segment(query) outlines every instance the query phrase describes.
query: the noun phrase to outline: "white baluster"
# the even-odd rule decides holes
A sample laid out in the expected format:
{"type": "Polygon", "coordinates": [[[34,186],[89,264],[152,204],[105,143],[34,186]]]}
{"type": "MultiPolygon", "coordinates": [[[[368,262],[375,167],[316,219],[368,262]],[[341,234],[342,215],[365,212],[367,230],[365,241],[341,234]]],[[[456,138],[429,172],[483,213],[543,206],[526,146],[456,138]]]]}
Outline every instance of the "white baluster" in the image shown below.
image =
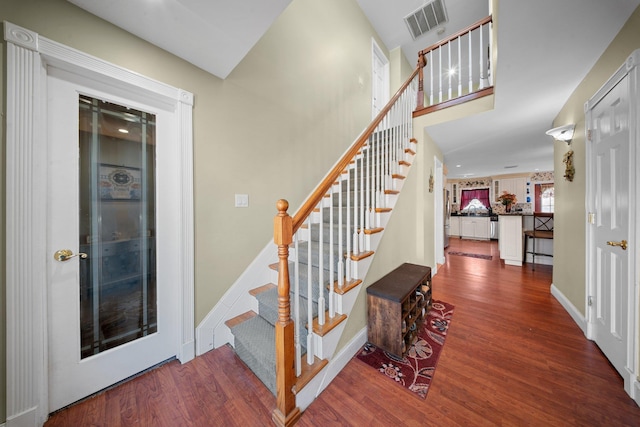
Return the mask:
{"type": "Polygon", "coordinates": [[[487,66],[488,82],[489,86],[493,86],[493,79],[491,67],[492,63],[491,62],[491,56],[490,56],[493,51],[493,29],[492,31],[493,23],[491,22],[488,24],[489,32],[488,36],[489,40],[489,48],[488,53],[489,57],[487,59],[488,63],[487,66]]]}
{"type": "Polygon", "coordinates": [[[430,80],[429,105],[433,105],[434,103],[434,83],[433,62],[433,51],[431,51],[427,54],[429,55],[430,73],[430,80]]]}
{"type": "Polygon", "coordinates": [[[372,136],[370,136],[366,148],[366,164],[365,168],[366,172],[365,177],[366,188],[365,193],[365,201],[366,205],[365,212],[366,229],[371,229],[371,220],[370,216],[371,208],[371,154],[372,136]]]}
{"type": "Polygon", "coordinates": [[[358,154],[355,155],[354,162],[354,169],[353,167],[354,175],[354,191],[353,200],[354,207],[353,216],[353,253],[358,254],[360,250],[358,232],[359,234],[358,223],[359,216],[358,207],[358,154]]]}
{"type": "MultiPolygon", "coordinates": [[[[319,269],[318,284],[319,295],[317,303],[318,307],[318,324],[322,326],[325,324],[325,313],[324,306],[325,302],[323,290],[324,274],[323,252],[324,240],[323,234],[324,222],[324,214],[323,201],[321,201],[319,205],[320,209],[319,222],[319,227],[320,235],[319,233],[318,260],[319,269]]],[[[308,298],[312,298],[310,294],[308,298]]]]}
{"type": "Polygon", "coordinates": [[[339,289],[343,289],[344,283],[344,277],[345,271],[344,267],[343,234],[343,203],[342,192],[343,188],[342,177],[341,173],[338,179],[339,184],[338,203],[338,255],[337,253],[338,261],[337,267],[338,287],[339,289]]]}
{"type": "Polygon", "coordinates": [[[294,235],[294,296],[293,303],[294,323],[295,327],[294,330],[295,360],[296,376],[301,376],[301,354],[300,331],[301,326],[300,315],[300,294],[299,271],[299,246],[298,231],[294,235]]]}
{"type": "Polygon", "coordinates": [[[462,40],[460,36],[459,35],[457,39],[458,43],[457,45],[458,47],[458,64],[457,68],[458,84],[458,90],[457,97],[462,96],[462,61],[461,48],[462,40]]]}
{"type": "Polygon", "coordinates": [[[472,34],[473,36],[472,30],[469,30],[468,35],[468,50],[469,72],[469,93],[473,93],[473,79],[472,50],[472,34]]]}
{"type": "Polygon", "coordinates": [[[452,67],[451,56],[452,58],[451,51],[451,42],[447,42],[448,56],[448,68],[447,72],[448,78],[448,99],[452,99],[452,67]]]}
{"type": "Polygon", "coordinates": [[[347,226],[345,231],[346,243],[346,260],[345,277],[348,283],[352,279],[351,270],[351,235],[350,231],[351,223],[351,180],[350,178],[351,168],[349,165],[347,168],[346,181],[346,185],[347,189],[346,193],[347,197],[347,215],[346,222],[347,226]]]}
{"type": "Polygon", "coordinates": [[[329,245],[329,314],[329,318],[331,319],[335,316],[334,301],[334,260],[335,262],[334,253],[334,221],[333,190],[333,185],[330,190],[330,194],[329,201],[330,209],[329,222],[330,226],[329,245]]]}
{"type": "Polygon", "coordinates": [[[365,156],[363,150],[360,161],[361,165],[360,170],[360,184],[359,188],[360,193],[359,214],[360,218],[359,220],[360,230],[358,230],[358,240],[359,250],[362,251],[364,250],[364,240],[365,218],[365,185],[364,162],[365,156]]]}
{"type": "MultiPolygon", "coordinates": [[[[312,273],[312,252],[311,229],[312,229],[311,216],[307,217],[307,225],[309,233],[307,253],[307,296],[308,294],[307,303],[307,325],[313,325],[313,301],[311,297],[313,292],[312,273]]],[[[313,330],[311,326],[308,327],[307,342],[307,364],[310,365],[314,363],[313,336],[313,330]]]]}
{"type": "Polygon", "coordinates": [[[483,44],[483,27],[484,26],[480,25],[479,30],[479,72],[480,74],[479,89],[483,89],[485,86],[485,79],[486,79],[484,63],[483,44]]]}
{"type": "Polygon", "coordinates": [[[439,101],[437,102],[441,103],[443,101],[442,88],[442,47],[438,47],[439,62],[438,65],[438,72],[439,92],[439,101]]]}

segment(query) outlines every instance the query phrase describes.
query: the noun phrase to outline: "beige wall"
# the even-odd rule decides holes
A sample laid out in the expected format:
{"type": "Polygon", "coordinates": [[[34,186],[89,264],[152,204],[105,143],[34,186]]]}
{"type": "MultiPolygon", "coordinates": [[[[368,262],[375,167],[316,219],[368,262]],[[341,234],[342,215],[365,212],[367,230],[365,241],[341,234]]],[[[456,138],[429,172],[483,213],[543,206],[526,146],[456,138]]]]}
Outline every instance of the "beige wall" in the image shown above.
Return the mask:
{"type": "MultiPolygon", "coordinates": [[[[203,318],[271,238],[276,201],[281,197],[289,200],[292,214],[346,148],[369,122],[371,115],[371,37],[384,49],[355,0],[325,0],[321,2],[294,0],[227,79],[221,80],[83,11],[64,0],[1,0],[0,18],[34,31],[43,36],[174,86],[190,91],[195,94],[194,119],[196,266],[195,276],[196,324],[203,318]],[[249,194],[250,207],[245,209],[233,208],[235,193],[249,194]]],[[[5,337],[0,334],[0,424],[5,418],[5,337]]],[[[0,332],[5,330],[3,301],[0,332]]],[[[3,279],[0,296],[4,301],[5,285],[3,279]]],[[[392,244],[394,239],[389,232],[386,244],[392,244]]],[[[1,174],[3,197],[4,204],[4,174],[1,174]]],[[[4,226],[0,232],[4,250],[4,226]]],[[[406,63],[397,67],[405,73],[406,63]]],[[[7,51],[3,43],[2,61],[7,51]]],[[[4,156],[4,119],[2,128],[4,156]]],[[[5,82],[3,66],[0,78],[5,82]]]]}
{"type": "MultiPolygon", "coordinates": [[[[599,89],[625,61],[632,52],[640,47],[640,7],[632,15],[613,41],[568,100],[554,121],[554,127],[575,122],[576,127],[572,145],[574,153],[575,177],[573,182],[569,182],[562,178],[564,171],[563,157],[568,149],[565,143],[556,143],[554,153],[555,185],[555,226],[553,283],[584,316],[585,312],[586,285],[585,268],[586,245],[585,222],[587,213],[585,209],[586,187],[585,119],[584,110],[584,103],[599,90],[599,89]]],[[[636,264],[640,265],[640,260],[636,260],[636,264]]],[[[640,310],[639,300],[637,309],[640,310]]]]}

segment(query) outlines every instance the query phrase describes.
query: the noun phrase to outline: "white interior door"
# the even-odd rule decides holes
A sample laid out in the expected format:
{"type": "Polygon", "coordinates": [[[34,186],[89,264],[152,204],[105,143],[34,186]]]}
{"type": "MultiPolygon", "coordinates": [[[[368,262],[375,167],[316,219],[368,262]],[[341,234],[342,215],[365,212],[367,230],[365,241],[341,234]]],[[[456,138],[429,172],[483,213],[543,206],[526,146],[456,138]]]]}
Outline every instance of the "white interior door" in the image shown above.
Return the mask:
{"type": "Polygon", "coordinates": [[[627,75],[594,106],[591,112],[592,172],[593,207],[595,208],[595,222],[592,229],[593,237],[591,251],[591,275],[594,279],[594,293],[592,300],[592,337],[613,365],[626,378],[629,324],[630,276],[629,250],[625,243],[630,245],[630,169],[629,103],[628,90],[629,79],[627,75]]]}
{"type": "Polygon", "coordinates": [[[162,208],[175,204],[178,191],[168,172],[178,157],[172,151],[171,136],[176,134],[171,117],[173,113],[101,88],[96,88],[65,72],[49,72],[47,80],[48,100],[48,228],[49,384],[49,410],[53,411],[74,402],[178,354],[180,345],[179,324],[180,281],[171,242],[175,241],[175,219],[162,208]],[[71,256],[58,250],[70,250],[75,256],[71,256]]]}
{"type": "Polygon", "coordinates": [[[388,60],[377,44],[373,40],[372,45],[372,118],[376,117],[378,113],[382,110],[389,100],[389,81],[388,60]]]}

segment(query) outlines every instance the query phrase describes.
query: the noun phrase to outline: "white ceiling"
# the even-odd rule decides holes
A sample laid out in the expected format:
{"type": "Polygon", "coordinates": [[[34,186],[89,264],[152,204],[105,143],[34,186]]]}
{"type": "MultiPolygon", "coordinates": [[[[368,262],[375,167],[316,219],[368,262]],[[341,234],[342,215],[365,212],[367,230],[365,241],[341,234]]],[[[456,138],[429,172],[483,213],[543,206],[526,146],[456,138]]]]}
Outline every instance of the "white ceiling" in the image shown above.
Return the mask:
{"type": "MultiPolygon", "coordinates": [[[[635,8],[640,4],[640,0],[547,0],[525,1],[500,0],[497,12],[498,38],[498,59],[495,72],[495,110],[458,120],[429,127],[428,132],[442,149],[450,178],[477,177],[509,173],[553,170],[553,141],[544,134],[567,99],[612,40],[635,8]]],[[[98,1],[92,0],[67,0],[82,8],[168,51],[221,78],[225,78],[251,49],[291,0],[248,0],[236,1],[210,0],[151,0],[136,2],[129,0],[98,1]]],[[[445,0],[449,19],[443,34],[428,33],[414,42],[402,18],[427,2],[423,0],[357,0],[388,49],[400,47],[411,64],[416,64],[418,51],[488,15],[488,0],[445,0]]]]}

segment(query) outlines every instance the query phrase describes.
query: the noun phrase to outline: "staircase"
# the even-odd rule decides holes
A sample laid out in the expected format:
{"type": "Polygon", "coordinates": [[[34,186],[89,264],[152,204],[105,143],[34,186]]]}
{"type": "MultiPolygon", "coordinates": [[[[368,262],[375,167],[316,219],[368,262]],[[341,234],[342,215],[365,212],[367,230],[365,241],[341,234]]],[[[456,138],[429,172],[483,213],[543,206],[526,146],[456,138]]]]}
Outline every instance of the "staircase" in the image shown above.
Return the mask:
{"type": "Polygon", "coordinates": [[[469,58],[468,91],[460,85],[455,90],[450,79],[447,91],[437,76],[442,75],[443,60],[436,70],[431,64],[425,88],[425,66],[434,56],[434,51],[451,51],[450,43],[456,43],[459,58],[461,41],[467,39],[470,52],[474,36],[481,52],[491,51],[491,16],[419,54],[418,66],[386,106],[348,149],[292,217],[288,213],[289,204],[285,199],[277,202],[278,213],[274,219],[274,242],[265,248],[205,319],[198,330],[199,354],[230,342],[237,354],[277,398],[272,418],[276,425],[289,426],[296,422],[302,412],[332,380],[357,350],[347,348],[336,354],[337,345],[397,200],[417,150],[416,141],[412,136],[413,118],[441,108],[492,94],[493,87],[486,88],[483,82],[490,74],[490,62],[481,57],[479,67],[472,67],[469,58]],[[438,105],[434,96],[438,92],[438,105]]]}
{"type": "MultiPolygon", "coordinates": [[[[355,279],[340,288],[338,284],[338,272],[346,261],[344,257],[340,257],[339,241],[344,242],[353,237],[347,224],[331,227],[331,218],[345,217],[354,215],[355,191],[347,188],[347,182],[355,180],[356,168],[352,167],[344,172],[349,175],[349,180],[342,176],[338,183],[334,184],[322,204],[322,215],[319,207],[315,212],[315,219],[301,229],[306,239],[297,243],[298,263],[293,262],[295,253],[289,256],[289,281],[294,284],[296,277],[294,270],[298,269],[299,300],[291,305],[299,307],[297,315],[292,314],[295,323],[302,325],[299,330],[300,353],[302,357],[306,356],[309,333],[307,319],[314,319],[316,326],[312,333],[321,337],[327,332],[318,323],[318,310],[325,312],[325,326],[328,318],[333,326],[347,319],[347,313],[337,313],[330,319],[330,287],[334,284],[334,301],[341,301],[343,295],[349,292],[357,293],[361,280],[355,279]],[[322,295],[318,285],[322,274],[322,295]],[[349,209],[340,203],[349,200],[349,209]]],[[[276,396],[275,345],[275,326],[278,319],[278,290],[276,284],[268,284],[254,289],[249,293],[257,300],[258,312],[249,311],[226,322],[233,335],[236,353],[270,390],[276,396]]],[[[382,161],[379,157],[375,159],[367,159],[366,152],[369,148],[365,146],[361,155],[361,162],[367,170],[382,161]]],[[[374,249],[351,255],[351,263],[373,255],[374,249]]],[[[398,166],[408,169],[413,151],[408,151],[398,166]]],[[[364,232],[369,235],[383,232],[383,227],[369,227],[364,232]]],[[[388,189],[385,196],[396,198],[400,191],[388,189]]],[[[393,180],[400,181],[404,179],[404,175],[398,173],[393,180]]],[[[369,180],[383,179],[378,175],[372,175],[369,180]]],[[[278,272],[278,264],[273,264],[269,267],[278,272]]],[[[290,297],[293,302],[297,294],[292,290],[290,297]]],[[[390,184],[394,188],[399,188],[401,183],[390,184]]],[[[386,208],[384,213],[389,213],[392,208],[386,208]]]]}

